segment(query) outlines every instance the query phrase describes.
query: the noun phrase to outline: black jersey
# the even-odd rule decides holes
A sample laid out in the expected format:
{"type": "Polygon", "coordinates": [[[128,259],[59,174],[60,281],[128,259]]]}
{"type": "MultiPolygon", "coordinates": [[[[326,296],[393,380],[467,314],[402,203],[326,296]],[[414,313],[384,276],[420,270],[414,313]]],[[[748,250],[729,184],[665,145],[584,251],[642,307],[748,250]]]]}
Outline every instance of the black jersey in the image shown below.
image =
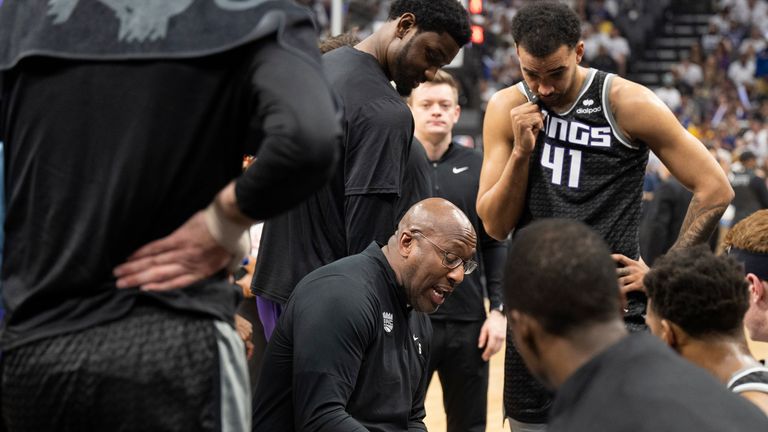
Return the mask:
{"type": "MultiPolygon", "coordinates": [[[[609,94],[613,75],[590,68],[581,92],[571,107],[561,114],[544,108],[546,128],[539,133],[535,149],[531,157],[525,212],[520,227],[536,219],[558,217],[580,220],[599,232],[614,253],[620,253],[634,259],[639,257],[639,227],[643,178],[648,157],[648,148],[644,144],[630,141],[618,128],[610,107],[609,94]]],[[[530,101],[532,93],[522,80],[517,87],[530,101]]]]}
{"type": "MultiPolygon", "coordinates": [[[[535,149],[531,157],[525,210],[518,226],[522,227],[536,219],[558,217],[579,220],[589,225],[601,235],[614,253],[620,253],[634,259],[639,257],[639,228],[643,180],[648,157],[647,145],[630,141],[618,128],[610,106],[609,95],[613,75],[590,68],[578,97],[567,111],[559,113],[543,108],[545,115],[545,129],[539,133],[535,149]]],[[[507,416],[526,423],[546,423],[553,397],[530,373],[515,348],[508,329],[505,364],[504,408],[507,416]]],[[[627,328],[632,332],[646,329],[644,317],[646,302],[645,296],[638,292],[627,294],[628,308],[624,317],[627,328]]],[[[531,101],[532,93],[523,81],[516,86],[531,101]]]]}
{"type": "Polygon", "coordinates": [[[253,407],[253,432],[280,432],[315,430],[388,432],[426,430],[423,423],[429,353],[432,337],[432,328],[427,315],[412,310],[407,304],[405,289],[400,285],[379,244],[373,243],[362,253],[347,257],[313,271],[297,285],[266,349],[253,407]]]}
{"type": "Polygon", "coordinates": [[[750,392],[759,392],[768,394],[768,368],[762,366],[758,366],[740,371],[734,374],[728,382],[727,388],[735,393],[750,392]]]}

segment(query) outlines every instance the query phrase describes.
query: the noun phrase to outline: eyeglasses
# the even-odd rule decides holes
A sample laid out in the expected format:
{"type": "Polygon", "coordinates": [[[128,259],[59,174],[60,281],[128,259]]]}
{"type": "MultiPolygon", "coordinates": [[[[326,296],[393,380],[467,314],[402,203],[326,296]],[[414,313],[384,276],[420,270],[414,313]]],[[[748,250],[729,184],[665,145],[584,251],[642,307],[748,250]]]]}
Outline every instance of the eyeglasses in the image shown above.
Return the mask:
{"type": "Polygon", "coordinates": [[[433,246],[441,252],[442,252],[443,256],[442,264],[449,269],[454,269],[463,264],[464,274],[470,274],[477,268],[478,264],[475,260],[465,260],[457,255],[443,249],[422,233],[418,231],[414,231],[413,234],[418,234],[429,242],[433,246]]]}

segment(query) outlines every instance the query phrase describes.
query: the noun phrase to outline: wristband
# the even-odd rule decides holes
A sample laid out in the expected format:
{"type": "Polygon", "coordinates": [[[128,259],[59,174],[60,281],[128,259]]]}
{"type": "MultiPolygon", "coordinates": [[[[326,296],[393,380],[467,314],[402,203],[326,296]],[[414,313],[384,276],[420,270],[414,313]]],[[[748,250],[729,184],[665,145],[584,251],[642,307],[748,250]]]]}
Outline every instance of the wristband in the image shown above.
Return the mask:
{"type": "Polygon", "coordinates": [[[210,233],[217,243],[234,256],[237,265],[249,251],[250,247],[250,239],[248,233],[248,227],[231,221],[223,212],[219,204],[214,200],[204,211],[204,217],[206,225],[210,233]]]}

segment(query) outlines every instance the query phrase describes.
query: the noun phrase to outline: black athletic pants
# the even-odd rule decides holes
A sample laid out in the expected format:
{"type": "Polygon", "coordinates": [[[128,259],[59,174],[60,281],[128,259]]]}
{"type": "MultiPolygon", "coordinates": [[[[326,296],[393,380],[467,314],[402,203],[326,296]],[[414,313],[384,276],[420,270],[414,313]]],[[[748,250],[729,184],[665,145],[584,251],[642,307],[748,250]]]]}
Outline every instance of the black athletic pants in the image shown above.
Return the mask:
{"type": "Polygon", "coordinates": [[[472,321],[468,322],[432,320],[434,332],[430,356],[429,373],[430,379],[437,370],[443,393],[443,402],[447,419],[447,432],[482,432],[486,431],[489,364],[481,359],[482,350],[477,347],[479,334],[484,321],[472,321]]]}

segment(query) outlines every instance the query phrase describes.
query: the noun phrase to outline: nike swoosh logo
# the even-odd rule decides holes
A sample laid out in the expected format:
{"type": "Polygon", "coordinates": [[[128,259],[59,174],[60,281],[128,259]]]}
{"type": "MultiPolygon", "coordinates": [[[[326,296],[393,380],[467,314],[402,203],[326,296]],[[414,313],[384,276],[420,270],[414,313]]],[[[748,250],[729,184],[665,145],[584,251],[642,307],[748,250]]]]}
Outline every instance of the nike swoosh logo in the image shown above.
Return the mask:
{"type": "Polygon", "coordinates": [[[452,171],[454,174],[458,174],[463,172],[469,169],[469,167],[460,167],[462,168],[453,167],[452,171]]]}

